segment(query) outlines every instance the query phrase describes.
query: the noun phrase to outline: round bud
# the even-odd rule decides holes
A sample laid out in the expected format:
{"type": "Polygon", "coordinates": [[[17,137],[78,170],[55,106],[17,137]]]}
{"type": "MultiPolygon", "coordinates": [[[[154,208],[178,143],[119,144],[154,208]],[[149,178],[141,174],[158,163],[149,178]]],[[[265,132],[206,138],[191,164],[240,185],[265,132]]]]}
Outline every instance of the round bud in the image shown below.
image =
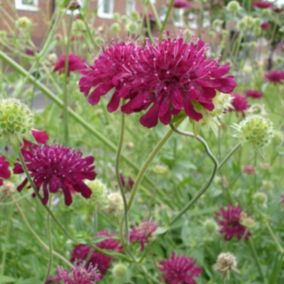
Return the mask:
{"type": "Polygon", "coordinates": [[[28,19],[30,18],[23,16],[25,17],[21,17],[16,20],[16,24],[15,22],[17,28],[21,30],[27,30],[31,29],[32,25],[32,23],[31,19],[28,19]]]}
{"type": "Polygon", "coordinates": [[[258,192],[253,195],[253,199],[257,205],[261,206],[262,207],[267,207],[267,204],[268,198],[266,194],[262,192],[258,192]]]}
{"type": "Polygon", "coordinates": [[[163,165],[155,165],[153,169],[153,172],[157,173],[155,174],[160,174],[162,175],[167,173],[168,171],[168,167],[163,165]]]}
{"type": "Polygon", "coordinates": [[[112,215],[114,217],[120,217],[124,209],[123,202],[123,200],[121,194],[117,192],[112,192],[114,193],[110,193],[107,197],[106,204],[104,208],[105,212],[108,214],[112,215]]]}
{"type": "Polygon", "coordinates": [[[110,28],[113,33],[118,34],[119,33],[121,29],[119,24],[118,23],[114,23],[110,26],[112,27],[110,28]]]}
{"type": "Polygon", "coordinates": [[[231,253],[230,252],[226,252],[218,255],[216,263],[214,266],[214,269],[221,274],[223,278],[227,277],[230,273],[234,271],[238,271],[237,268],[237,260],[235,256],[231,253]]]}
{"type": "Polygon", "coordinates": [[[104,207],[102,206],[106,203],[107,195],[107,188],[105,184],[100,180],[98,179],[96,179],[92,181],[86,181],[87,186],[92,190],[92,202],[96,205],[94,206],[104,207]]]}
{"type": "Polygon", "coordinates": [[[96,45],[100,47],[104,45],[104,39],[100,37],[96,37],[95,40],[94,39],[96,45]]]}
{"type": "Polygon", "coordinates": [[[139,25],[135,22],[128,22],[126,25],[126,29],[128,33],[133,34],[137,34],[139,30],[139,25]]]}
{"type": "Polygon", "coordinates": [[[115,264],[112,270],[112,274],[115,281],[117,281],[114,283],[124,283],[128,282],[130,278],[128,266],[123,263],[119,263],[115,264]]]}
{"type": "Polygon", "coordinates": [[[209,235],[215,234],[216,233],[218,229],[218,225],[216,223],[213,219],[207,219],[203,224],[203,226],[206,231],[209,235]]]}
{"type": "Polygon", "coordinates": [[[238,13],[241,9],[241,7],[238,1],[231,1],[227,4],[226,9],[227,11],[233,14],[234,14],[238,13]]]}

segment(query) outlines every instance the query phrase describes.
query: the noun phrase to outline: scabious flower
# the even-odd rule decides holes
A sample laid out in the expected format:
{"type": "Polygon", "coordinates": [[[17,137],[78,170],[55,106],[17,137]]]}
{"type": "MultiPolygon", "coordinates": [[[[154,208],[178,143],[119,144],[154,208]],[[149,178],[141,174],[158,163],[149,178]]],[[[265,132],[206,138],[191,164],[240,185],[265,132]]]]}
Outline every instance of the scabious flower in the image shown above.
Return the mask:
{"type": "Polygon", "coordinates": [[[243,112],[245,112],[250,106],[248,102],[246,97],[236,93],[233,93],[232,96],[233,100],[232,98],[231,104],[233,108],[230,108],[230,111],[243,112]]]}
{"type": "Polygon", "coordinates": [[[228,205],[227,207],[223,208],[220,209],[216,214],[216,220],[219,226],[219,230],[222,235],[223,235],[225,240],[228,241],[236,237],[238,240],[245,239],[247,240],[250,236],[250,232],[248,231],[246,227],[241,224],[241,217],[243,210],[238,206],[228,205]]]}
{"type": "Polygon", "coordinates": [[[260,24],[262,25],[260,26],[263,31],[265,31],[269,30],[271,26],[269,22],[267,21],[264,22],[260,24]]]}
{"type": "Polygon", "coordinates": [[[196,278],[201,275],[202,271],[202,269],[198,266],[196,264],[194,260],[188,257],[184,256],[177,256],[174,252],[171,257],[160,262],[160,270],[162,273],[162,279],[168,284],[194,284],[196,283],[195,278],[196,278]]]}
{"type": "MultiPolygon", "coordinates": [[[[71,262],[78,264],[83,264],[87,269],[89,266],[96,267],[100,274],[100,281],[104,277],[107,272],[108,271],[112,261],[112,257],[99,252],[87,245],[83,244],[77,244],[73,250],[71,256],[71,262]]],[[[104,230],[97,233],[97,237],[105,237],[105,240],[99,241],[101,242],[96,243],[96,246],[101,249],[113,251],[118,252],[122,252],[122,247],[118,241],[114,238],[113,234],[112,234],[105,230],[104,230]]]]}
{"type": "Polygon", "coordinates": [[[126,191],[131,191],[134,185],[134,181],[130,176],[126,177],[122,174],[120,174],[120,180],[121,184],[126,191]]]}
{"type": "Polygon", "coordinates": [[[256,170],[255,166],[248,164],[249,165],[245,165],[243,169],[243,173],[247,174],[248,175],[255,175],[256,171],[256,170]]]}
{"type": "Polygon", "coordinates": [[[235,14],[241,10],[241,7],[238,1],[231,1],[227,4],[226,9],[227,11],[233,14],[235,14]]]}
{"type": "Polygon", "coordinates": [[[226,252],[224,253],[220,253],[217,258],[216,264],[214,265],[214,269],[221,274],[223,278],[225,278],[229,276],[231,272],[236,271],[234,272],[238,272],[237,267],[237,260],[235,256],[231,253],[230,252],[226,252]]]}
{"type": "MultiPolygon", "coordinates": [[[[86,66],[86,64],[84,60],[78,56],[74,54],[69,54],[68,57],[68,64],[67,75],[69,76],[71,72],[75,72],[83,70],[86,66]]],[[[54,68],[54,72],[63,73],[65,72],[65,69],[66,55],[61,55],[55,63],[54,68]]]]}
{"type": "Polygon", "coordinates": [[[187,116],[196,121],[200,120],[203,116],[198,110],[204,108],[210,111],[214,109],[213,99],[218,91],[225,93],[230,93],[236,85],[234,78],[227,75],[230,68],[228,64],[222,66],[215,60],[207,58],[205,44],[201,39],[196,42],[187,43],[181,38],[169,39],[151,44],[149,41],[143,49],[131,44],[117,44],[109,48],[96,60],[94,65],[83,71],[83,76],[80,81],[80,89],[88,99],[89,103],[94,105],[98,103],[101,97],[114,88],[114,92],[108,106],[108,111],[114,111],[118,109],[122,98],[126,103],[121,107],[121,111],[128,114],[146,110],[145,114],[140,118],[140,122],[147,127],[154,127],[160,121],[164,124],[170,124],[172,117],[184,111],[187,116]]]}
{"type": "Polygon", "coordinates": [[[192,8],[192,4],[189,2],[185,0],[175,0],[173,6],[174,8],[179,9],[188,9],[192,8]]]}
{"type": "MultiPolygon", "coordinates": [[[[68,207],[72,202],[72,193],[79,192],[85,198],[89,198],[92,193],[91,189],[86,185],[85,180],[93,180],[96,176],[94,164],[94,158],[91,156],[84,157],[81,151],[58,145],[36,144],[26,141],[21,151],[28,171],[39,193],[42,192],[41,196],[43,204],[47,204],[49,199],[49,193],[56,193],[62,191],[65,199],[65,203],[68,207]]],[[[17,162],[14,169],[14,173],[19,174],[23,174],[23,167],[17,162]]],[[[29,181],[25,178],[23,182],[17,187],[18,191],[22,191],[29,181]]]]}
{"type": "Polygon", "coordinates": [[[275,84],[282,83],[284,82],[284,71],[280,70],[270,70],[272,71],[268,71],[265,75],[266,80],[270,82],[275,84]]]}
{"type": "Polygon", "coordinates": [[[261,98],[263,97],[263,93],[260,91],[252,89],[249,89],[245,91],[245,95],[248,97],[256,99],[261,98]]]}
{"type": "Polygon", "coordinates": [[[11,173],[9,169],[9,162],[7,161],[5,157],[0,155],[0,186],[4,185],[3,184],[3,180],[6,179],[10,178],[11,174],[11,173]]]}
{"type": "Polygon", "coordinates": [[[158,227],[156,223],[151,221],[143,221],[140,225],[132,228],[130,232],[129,237],[131,243],[138,242],[140,242],[140,247],[141,251],[143,251],[145,247],[145,244],[147,244],[150,238],[157,229],[157,227],[158,227]]]}
{"type": "Polygon", "coordinates": [[[71,272],[64,269],[60,267],[57,270],[57,274],[58,275],[49,277],[45,283],[46,284],[54,284],[58,283],[71,284],[95,284],[99,281],[101,276],[96,267],[89,266],[88,268],[87,268],[82,265],[75,265],[72,270],[71,272]]]}
{"type": "Polygon", "coordinates": [[[255,8],[265,9],[274,7],[273,6],[273,3],[272,3],[268,1],[255,1],[252,3],[252,7],[255,8]]]}

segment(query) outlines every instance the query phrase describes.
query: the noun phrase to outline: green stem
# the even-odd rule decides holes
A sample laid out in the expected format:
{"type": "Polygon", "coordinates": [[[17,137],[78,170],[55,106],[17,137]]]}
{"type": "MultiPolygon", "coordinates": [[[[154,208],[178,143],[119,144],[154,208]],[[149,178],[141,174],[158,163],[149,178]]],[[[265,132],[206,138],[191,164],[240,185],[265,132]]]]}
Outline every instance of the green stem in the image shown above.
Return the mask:
{"type": "Polygon", "coordinates": [[[143,164],[137,176],[133,187],[131,193],[131,195],[128,202],[127,211],[129,211],[131,207],[135,196],[139,187],[140,183],[141,183],[146,171],[151,163],[158,153],[163,146],[171,136],[173,134],[173,130],[171,129],[169,129],[164,136],[156,145],[143,164]]]}
{"type": "Polygon", "coordinates": [[[47,218],[47,228],[48,240],[49,252],[49,256],[48,267],[46,275],[46,280],[50,274],[51,269],[53,260],[53,249],[52,238],[51,227],[50,216],[48,213],[47,218]]]}
{"type": "Polygon", "coordinates": [[[284,250],[278,238],[275,234],[271,226],[267,220],[265,220],[265,224],[267,229],[268,229],[268,231],[276,245],[278,249],[281,254],[284,254],[284,250]]]}
{"type": "Polygon", "coordinates": [[[241,144],[239,144],[235,146],[226,156],[223,160],[219,163],[218,170],[221,170],[222,168],[225,164],[230,158],[241,146],[241,144]]]}
{"type": "Polygon", "coordinates": [[[171,0],[169,4],[168,3],[168,7],[164,21],[162,23],[160,30],[160,39],[162,39],[163,33],[165,29],[170,16],[171,12],[173,8],[174,2],[174,0],[171,0]]]}

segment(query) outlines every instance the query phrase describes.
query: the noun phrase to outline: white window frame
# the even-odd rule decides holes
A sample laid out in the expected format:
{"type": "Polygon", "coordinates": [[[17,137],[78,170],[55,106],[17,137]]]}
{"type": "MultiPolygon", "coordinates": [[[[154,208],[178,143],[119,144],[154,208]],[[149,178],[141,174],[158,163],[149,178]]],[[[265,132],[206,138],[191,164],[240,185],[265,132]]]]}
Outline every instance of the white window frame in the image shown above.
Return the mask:
{"type": "Polygon", "coordinates": [[[126,11],[127,15],[129,15],[134,11],[136,10],[136,1],[134,0],[125,0],[126,2],[126,11]]]}
{"type": "Polygon", "coordinates": [[[32,11],[38,11],[39,9],[39,0],[33,0],[34,4],[30,5],[31,4],[25,4],[24,5],[23,0],[15,0],[15,7],[17,10],[32,11]]]}
{"type": "Polygon", "coordinates": [[[111,19],[113,18],[114,10],[114,0],[98,0],[98,15],[100,18],[111,19]],[[105,13],[103,10],[104,5],[104,1],[110,1],[110,13],[105,13]]]}
{"type": "Polygon", "coordinates": [[[185,23],[184,22],[184,11],[185,13],[184,9],[174,9],[174,16],[173,14],[174,20],[174,25],[178,27],[184,27],[185,23]]]}

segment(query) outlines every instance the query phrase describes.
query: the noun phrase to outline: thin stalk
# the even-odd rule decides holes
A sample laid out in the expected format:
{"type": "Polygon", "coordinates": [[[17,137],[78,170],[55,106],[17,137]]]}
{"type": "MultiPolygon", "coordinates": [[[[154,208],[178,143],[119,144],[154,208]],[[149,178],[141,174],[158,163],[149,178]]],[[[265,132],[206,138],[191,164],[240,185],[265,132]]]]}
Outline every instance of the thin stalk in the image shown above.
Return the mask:
{"type": "Polygon", "coordinates": [[[163,33],[165,29],[170,16],[171,12],[173,8],[174,2],[174,0],[171,0],[169,4],[168,5],[168,6],[165,18],[163,22],[162,23],[160,30],[160,39],[162,39],[163,33]]]}
{"type": "Polygon", "coordinates": [[[284,250],[278,238],[275,234],[271,226],[267,220],[265,221],[265,225],[269,233],[276,245],[278,249],[281,254],[284,254],[284,250]]]}
{"type": "Polygon", "coordinates": [[[115,168],[116,176],[118,183],[121,195],[123,200],[124,214],[124,220],[122,220],[121,225],[120,232],[121,230],[122,241],[125,237],[125,241],[128,242],[128,224],[127,205],[127,201],[126,197],[120,176],[120,159],[124,138],[125,122],[125,118],[124,114],[121,114],[121,121],[120,136],[119,141],[116,158],[115,168]],[[123,223],[125,227],[124,230],[124,235],[123,232],[123,223]]]}
{"type": "Polygon", "coordinates": [[[222,168],[225,164],[230,158],[241,146],[241,144],[239,144],[235,146],[226,156],[223,160],[219,163],[218,170],[221,170],[222,168]]]}
{"type": "Polygon", "coordinates": [[[53,251],[52,236],[51,227],[50,216],[48,213],[47,218],[47,230],[48,238],[49,254],[49,258],[47,271],[46,276],[46,280],[50,274],[51,269],[53,260],[53,251]]]}
{"type": "Polygon", "coordinates": [[[152,10],[156,21],[159,29],[161,29],[162,26],[159,15],[155,6],[153,2],[151,1],[149,1],[149,4],[152,10]]]}

